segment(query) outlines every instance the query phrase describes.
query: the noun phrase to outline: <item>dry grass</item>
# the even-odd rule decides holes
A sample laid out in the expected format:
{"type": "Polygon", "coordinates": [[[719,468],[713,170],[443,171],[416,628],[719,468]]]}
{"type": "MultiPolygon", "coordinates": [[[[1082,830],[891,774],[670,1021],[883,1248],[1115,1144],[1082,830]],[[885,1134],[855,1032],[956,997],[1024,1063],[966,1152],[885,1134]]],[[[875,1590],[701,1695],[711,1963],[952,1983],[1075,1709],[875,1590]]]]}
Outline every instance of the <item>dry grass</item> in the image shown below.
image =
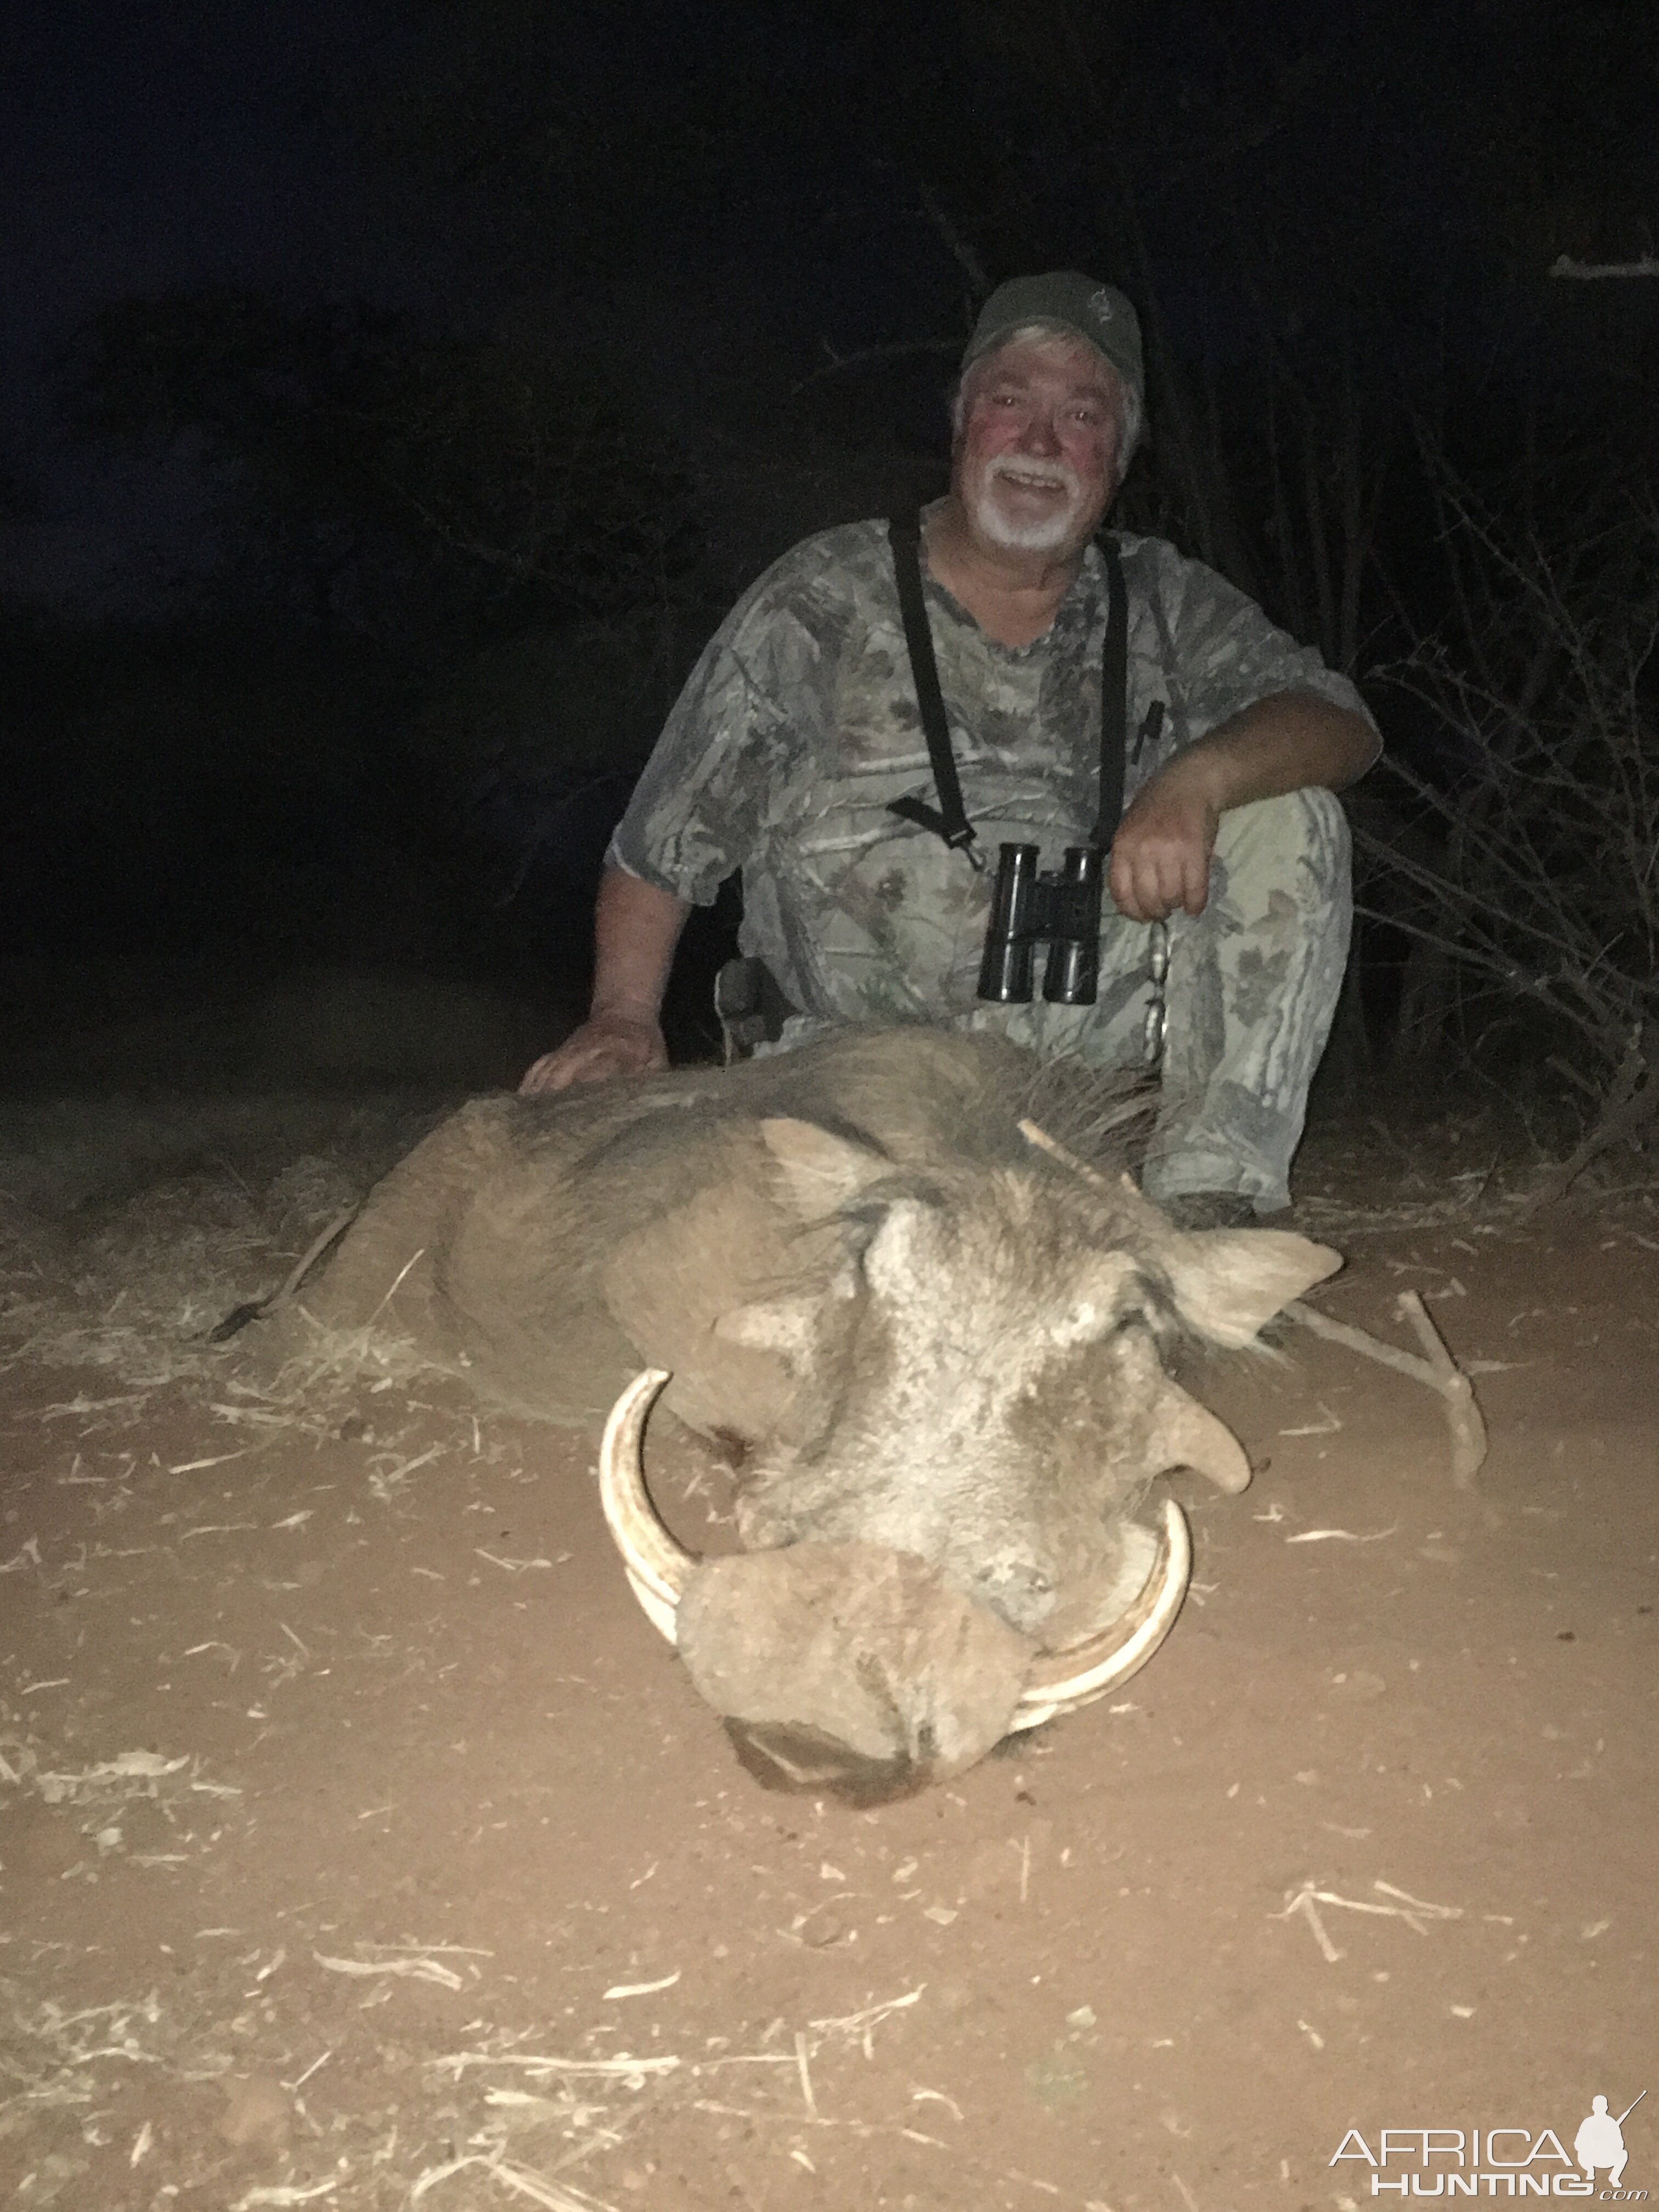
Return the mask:
{"type": "Polygon", "coordinates": [[[295,1094],[255,1097],[62,1098],[0,1102],[0,1342],[5,1363],[103,1367],[136,1388],[222,1376],[227,1357],[206,1340],[234,1306],[275,1289],[325,1222],[356,1200],[445,1109],[422,1094],[391,1093],[379,1099],[295,1094]]]}

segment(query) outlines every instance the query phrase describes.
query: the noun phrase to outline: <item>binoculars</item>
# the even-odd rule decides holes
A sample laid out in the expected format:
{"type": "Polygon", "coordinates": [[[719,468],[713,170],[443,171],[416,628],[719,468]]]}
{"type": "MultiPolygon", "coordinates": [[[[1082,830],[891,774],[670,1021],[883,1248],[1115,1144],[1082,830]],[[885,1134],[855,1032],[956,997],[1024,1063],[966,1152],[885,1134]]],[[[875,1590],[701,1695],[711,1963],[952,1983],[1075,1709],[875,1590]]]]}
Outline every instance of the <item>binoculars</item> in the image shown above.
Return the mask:
{"type": "Polygon", "coordinates": [[[1003,1005],[1031,1001],[1036,947],[1047,944],[1042,993],[1045,1001],[1065,1005],[1091,1005],[1097,995],[1105,853],[1096,846],[1066,847],[1060,871],[1042,872],[1040,848],[1035,844],[1002,843],[980,972],[978,998],[1003,1005]]]}

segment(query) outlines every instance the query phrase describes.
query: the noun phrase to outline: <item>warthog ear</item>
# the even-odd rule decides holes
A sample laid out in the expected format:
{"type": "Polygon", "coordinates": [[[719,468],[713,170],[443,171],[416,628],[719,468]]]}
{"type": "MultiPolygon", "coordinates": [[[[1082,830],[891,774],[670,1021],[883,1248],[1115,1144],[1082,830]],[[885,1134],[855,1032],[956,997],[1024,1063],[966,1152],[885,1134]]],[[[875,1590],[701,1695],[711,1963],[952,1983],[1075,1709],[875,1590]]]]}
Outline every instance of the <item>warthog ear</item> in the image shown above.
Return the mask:
{"type": "Polygon", "coordinates": [[[783,1183],[791,1203],[805,1220],[818,1219],[840,1210],[872,1185],[893,1176],[893,1164],[880,1152],[845,1139],[817,1124],[794,1118],[772,1117],[759,1122],[761,1138],[782,1172],[783,1183]]]}
{"type": "Polygon", "coordinates": [[[1252,1341],[1263,1324],[1291,1301],[1341,1267],[1341,1255],[1294,1233],[1265,1229],[1176,1234],[1160,1250],[1179,1311],[1192,1328],[1214,1342],[1236,1349],[1252,1341]]]}

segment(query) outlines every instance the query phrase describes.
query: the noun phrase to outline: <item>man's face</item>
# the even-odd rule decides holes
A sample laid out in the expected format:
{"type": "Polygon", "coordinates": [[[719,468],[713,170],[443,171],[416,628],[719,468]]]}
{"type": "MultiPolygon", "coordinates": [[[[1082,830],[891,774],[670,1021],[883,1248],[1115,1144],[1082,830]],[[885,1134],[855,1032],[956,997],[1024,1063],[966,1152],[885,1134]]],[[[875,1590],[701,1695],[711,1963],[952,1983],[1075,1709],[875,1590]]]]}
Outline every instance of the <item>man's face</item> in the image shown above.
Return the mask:
{"type": "Polygon", "coordinates": [[[961,427],[954,454],[953,484],[973,529],[996,547],[1065,557],[1081,550],[1097,528],[1117,487],[1123,397],[1116,374],[1091,346],[1081,339],[1059,335],[1012,341],[973,366],[964,383],[961,427]]]}

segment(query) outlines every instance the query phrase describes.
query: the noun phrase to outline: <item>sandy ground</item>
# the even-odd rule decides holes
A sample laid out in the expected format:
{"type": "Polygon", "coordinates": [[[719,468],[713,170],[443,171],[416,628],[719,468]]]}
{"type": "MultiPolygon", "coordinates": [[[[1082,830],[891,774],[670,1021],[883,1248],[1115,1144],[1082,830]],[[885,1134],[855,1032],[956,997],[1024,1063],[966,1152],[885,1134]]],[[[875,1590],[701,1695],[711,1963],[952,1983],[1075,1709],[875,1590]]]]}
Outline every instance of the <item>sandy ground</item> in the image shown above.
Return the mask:
{"type": "MultiPolygon", "coordinates": [[[[1325,1308],[1405,1342],[1393,1300],[1416,1287],[1477,1382],[1492,1443],[1477,1496],[1452,1491],[1444,1421],[1423,1389],[1303,1336],[1285,1364],[1218,1367],[1205,1383],[1258,1468],[1239,1499],[1178,1483],[1195,1528],[1195,1586],[1171,1641],[1127,1689],[927,1796],[866,1813],[759,1790],[630,1599],[597,1512],[589,1437],[477,1413],[450,1385],[396,1381],[277,1402],[181,1335],[272,1275],[338,1192],[316,1156],[280,1172],[282,1112],[217,1129],[169,1182],[131,1142],[125,1248],[107,1205],[61,1229],[37,1191],[10,1248],[0,1413],[0,2193],[16,2204],[109,2212],[288,2205],[750,2212],[857,2206],[1182,2212],[1359,2206],[1378,2180],[1497,2173],[1486,2197],[1556,2175],[1596,2092],[1619,2113],[1659,2074],[1654,1983],[1659,1212],[1638,1193],[1524,1231],[1479,1174],[1410,1178],[1369,1136],[1304,1171],[1305,1221],[1350,1254],[1325,1308]],[[1422,2164],[1420,2130],[1465,2148],[1422,2164]]],[[[658,1440],[653,1474],[688,1539],[729,1542],[719,1483],[690,1445],[658,1440]]],[[[1659,2113],[1651,2097],[1627,2121],[1626,2191],[1659,2191],[1659,2113]]],[[[382,1152],[419,1115],[375,1123],[382,1152]]]]}

